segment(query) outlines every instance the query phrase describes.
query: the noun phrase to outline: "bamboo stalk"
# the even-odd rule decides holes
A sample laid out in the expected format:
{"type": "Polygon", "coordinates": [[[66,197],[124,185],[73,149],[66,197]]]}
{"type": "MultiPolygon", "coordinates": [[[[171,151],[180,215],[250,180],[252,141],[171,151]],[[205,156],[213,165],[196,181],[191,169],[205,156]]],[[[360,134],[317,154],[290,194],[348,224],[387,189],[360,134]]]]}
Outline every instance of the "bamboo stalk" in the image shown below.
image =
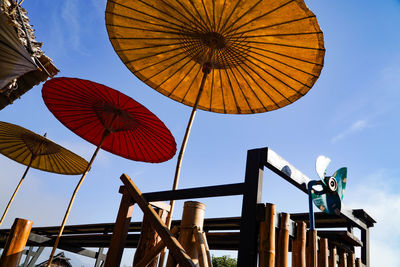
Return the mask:
{"type": "Polygon", "coordinates": [[[347,267],[347,257],[345,252],[343,251],[341,251],[339,257],[339,267],[347,267]]]}
{"type": "Polygon", "coordinates": [[[279,231],[278,238],[278,244],[276,256],[276,262],[277,266],[283,267],[287,267],[288,265],[288,261],[289,239],[289,226],[290,214],[284,213],[282,213],[281,216],[279,231]]]}
{"type": "Polygon", "coordinates": [[[105,139],[110,133],[109,131],[104,131],[102,138],[93,155],[85,171],[79,181],[74,191],[69,203],[67,210],[65,214],[58,234],[52,249],[48,262],[47,267],[50,267],[56,250],[57,249],[60,238],[61,237],[67,220],[74,201],[77,193],[82,184],[94,161],[105,139]]]}
{"type": "Polygon", "coordinates": [[[328,255],[329,257],[328,243],[328,239],[326,238],[321,238],[320,241],[320,248],[318,254],[318,267],[327,267],[329,266],[329,262],[328,255]]]}
{"type": "Polygon", "coordinates": [[[18,267],[22,255],[32,227],[33,222],[28,220],[17,218],[14,222],[8,237],[2,254],[0,260],[0,267],[18,267]]]}
{"type": "Polygon", "coordinates": [[[300,222],[298,223],[297,224],[296,235],[296,239],[293,240],[292,247],[292,266],[295,267],[306,267],[306,223],[304,222],[300,222]]]}
{"type": "Polygon", "coordinates": [[[259,255],[259,263],[260,267],[275,267],[275,227],[276,206],[275,204],[267,203],[265,209],[265,216],[264,220],[260,222],[260,230],[259,236],[260,234],[259,255]]]}
{"type": "Polygon", "coordinates": [[[337,259],[336,261],[337,254],[337,250],[335,246],[334,246],[330,249],[329,262],[329,267],[336,267],[337,265],[337,259]]]}
{"type": "Polygon", "coordinates": [[[355,254],[353,253],[348,253],[347,257],[347,261],[348,267],[355,267],[355,254]]]}
{"type": "MultiPolygon", "coordinates": [[[[205,84],[206,78],[210,71],[210,69],[205,70],[203,67],[203,75],[198,94],[189,119],[188,123],[182,143],[178,156],[176,168],[174,178],[172,190],[177,190],[180,176],[181,166],[184,154],[190,133],[191,129],[197,109],[205,84]]],[[[173,211],[174,213],[175,200],[170,200],[170,211],[167,218],[166,224],[169,229],[172,221],[173,211]]],[[[163,266],[165,257],[166,250],[165,249],[161,252],[159,264],[159,267],[163,266]]]]}
{"type": "Polygon", "coordinates": [[[307,266],[310,267],[317,267],[318,262],[317,257],[317,230],[310,230],[312,229],[308,230],[308,237],[307,256],[307,266]]]}

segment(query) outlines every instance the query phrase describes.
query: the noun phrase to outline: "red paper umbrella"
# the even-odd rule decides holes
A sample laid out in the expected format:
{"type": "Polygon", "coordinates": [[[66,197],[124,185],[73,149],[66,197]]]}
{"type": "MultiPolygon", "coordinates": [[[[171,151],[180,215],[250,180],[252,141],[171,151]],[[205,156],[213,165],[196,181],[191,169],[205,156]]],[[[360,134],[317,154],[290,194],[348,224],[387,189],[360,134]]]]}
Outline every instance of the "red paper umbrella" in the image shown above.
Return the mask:
{"type": "Polygon", "coordinates": [[[154,163],[162,162],[171,159],[176,151],[176,143],[170,131],[157,117],[146,108],[129,97],[115,90],[100,84],[86,80],[65,77],[51,79],[44,84],[42,94],[45,104],[58,120],[71,130],[86,140],[96,145],[96,149],[85,173],[80,180],[73,194],[51,254],[49,264],[50,264],[62,233],[76,194],[93,162],[100,148],[129,159],[154,163]]]}
{"type": "Polygon", "coordinates": [[[128,159],[154,163],[163,162],[172,158],[176,151],[176,144],[173,137],[162,121],[142,105],[131,98],[115,90],[100,84],[86,80],[62,77],[51,79],[44,84],[42,92],[43,98],[47,106],[57,119],[74,132],[89,142],[96,145],[100,144],[104,134],[109,136],[104,141],[101,148],[112,153],[128,159]]]}

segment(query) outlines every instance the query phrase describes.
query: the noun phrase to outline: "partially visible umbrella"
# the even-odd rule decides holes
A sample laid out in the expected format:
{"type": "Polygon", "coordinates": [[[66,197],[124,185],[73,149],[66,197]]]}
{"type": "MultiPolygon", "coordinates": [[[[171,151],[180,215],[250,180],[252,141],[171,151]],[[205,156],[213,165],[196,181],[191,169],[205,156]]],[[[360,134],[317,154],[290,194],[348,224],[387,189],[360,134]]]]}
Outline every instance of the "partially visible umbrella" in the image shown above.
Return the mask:
{"type": "MultiPolygon", "coordinates": [[[[173,187],[174,191],[178,185],[181,163],[191,127],[197,108],[218,113],[245,114],[264,112],[281,108],[294,102],[306,94],[318,79],[323,65],[325,53],[323,35],[315,16],[307,7],[303,0],[232,0],[228,1],[200,0],[187,1],[155,0],[140,1],[108,0],[106,11],[106,25],[110,40],[115,50],[125,65],[142,81],[157,91],[174,100],[193,107],[178,158],[173,187]]],[[[172,200],[168,221],[170,222],[174,204],[172,200]]]]}
{"type": "Polygon", "coordinates": [[[97,146],[86,170],[79,182],[73,194],[49,259],[49,266],[57,247],[76,194],[96,156],[100,148],[115,154],[132,160],[156,163],[166,161],[172,158],[176,151],[176,143],[170,131],[157,117],[146,108],[131,98],[115,90],[100,84],[86,80],[66,77],[51,79],[44,84],[42,91],[44,102],[57,119],[78,135],[97,146]]]}
{"type": "Polygon", "coordinates": [[[5,122],[0,122],[0,153],[11,159],[27,166],[27,167],[4,212],[0,221],[0,225],[1,225],[15,196],[21,185],[30,167],[49,172],[63,174],[74,175],[83,174],[87,167],[88,162],[79,156],[57,144],[46,138],[17,125],[5,122]]]}

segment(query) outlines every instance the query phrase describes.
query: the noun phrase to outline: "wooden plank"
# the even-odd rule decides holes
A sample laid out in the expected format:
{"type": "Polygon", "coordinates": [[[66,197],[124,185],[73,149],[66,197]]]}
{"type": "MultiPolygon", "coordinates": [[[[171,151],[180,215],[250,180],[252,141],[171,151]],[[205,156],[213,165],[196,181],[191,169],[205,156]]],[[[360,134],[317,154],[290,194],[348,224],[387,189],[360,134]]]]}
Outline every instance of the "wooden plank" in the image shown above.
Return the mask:
{"type": "Polygon", "coordinates": [[[361,258],[356,258],[355,265],[357,267],[362,267],[361,258]]]}
{"type": "Polygon", "coordinates": [[[295,267],[306,267],[306,223],[304,222],[298,222],[297,227],[296,237],[293,241],[292,246],[292,266],[295,267]]]}
{"type": "Polygon", "coordinates": [[[355,267],[355,255],[354,253],[350,253],[350,251],[347,255],[347,261],[348,267],[355,267]]]}
{"type": "MultiPolygon", "coordinates": [[[[179,264],[183,267],[195,267],[195,265],[185,251],[181,245],[176,239],[170,232],[166,226],[160,219],[157,214],[151,206],[142,195],[140,191],[129,177],[128,175],[122,174],[120,178],[126,187],[131,197],[132,197],[142,210],[144,214],[148,217],[152,225],[156,230],[159,235],[179,264]]],[[[114,265],[115,267],[120,265],[114,265]]]]}
{"type": "Polygon", "coordinates": [[[108,251],[106,260],[104,266],[107,267],[111,267],[120,266],[122,256],[125,245],[127,235],[133,211],[134,204],[131,199],[131,197],[128,193],[128,189],[124,192],[123,192],[117,217],[112,237],[110,246],[108,251]]]}
{"type": "Polygon", "coordinates": [[[321,238],[320,241],[320,246],[318,254],[318,267],[329,267],[329,254],[328,243],[328,239],[326,238],[321,238]]]}
{"type": "Polygon", "coordinates": [[[282,267],[287,267],[288,265],[288,261],[289,241],[289,229],[290,225],[289,222],[290,218],[290,214],[285,213],[281,213],[281,214],[278,237],[278,243],[276,257],[276,265],[282,267]]]}
{"type": "Polygon", "coordinates": [[[17,218],[13,224],[5,246],[0,259],[0,267],[18,267],[22,255],[32,227],[33,222],[28,220],[17,218]]]}
{"type": "Polygon", "coordinates": [[[275,224],[276,208],[276,204],[267,203],[265,207],[265,216],[264,220],[260,222],[260,230],[259,237],[260,235],[259,248],[259,267],[275,267],[275,230],[276,226],[275,224]]]}

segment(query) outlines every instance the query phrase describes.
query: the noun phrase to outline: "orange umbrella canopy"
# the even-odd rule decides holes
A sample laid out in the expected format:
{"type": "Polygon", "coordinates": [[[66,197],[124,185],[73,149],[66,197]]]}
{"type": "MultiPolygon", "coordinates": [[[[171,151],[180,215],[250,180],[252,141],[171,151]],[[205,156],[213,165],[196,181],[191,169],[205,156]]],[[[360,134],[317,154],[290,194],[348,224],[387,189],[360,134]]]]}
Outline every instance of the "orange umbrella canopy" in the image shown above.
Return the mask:
{"type": "Polygon", "coordinates": [[[61,146],[44,137],[19,126],[5,122],[0,122],[0,153],[22,164],[38,169],[49,172],[64,174],[75,175],[84,173],[87,167],[88,163],[86,160],[61,146]]]}
{"type": "Polygon", "coordinates": [[[127,67],[141,80],[164,95],[189,106],[195,106],[202,78],[202,70],[205,65],[211,70],[204,84],[204,89],[198,104],[199,109],[221,113],[243,114],[271,111],[293,103],[308,92],[319,77],[323,64],[325,51],[322,32],[313,13],[308,9],[303,0],[201,0],[188,1],[176,0],[154,0],[140,1],[108,0],[106,12],[106,24],[110,40],[116,52],[127,67]]]}

